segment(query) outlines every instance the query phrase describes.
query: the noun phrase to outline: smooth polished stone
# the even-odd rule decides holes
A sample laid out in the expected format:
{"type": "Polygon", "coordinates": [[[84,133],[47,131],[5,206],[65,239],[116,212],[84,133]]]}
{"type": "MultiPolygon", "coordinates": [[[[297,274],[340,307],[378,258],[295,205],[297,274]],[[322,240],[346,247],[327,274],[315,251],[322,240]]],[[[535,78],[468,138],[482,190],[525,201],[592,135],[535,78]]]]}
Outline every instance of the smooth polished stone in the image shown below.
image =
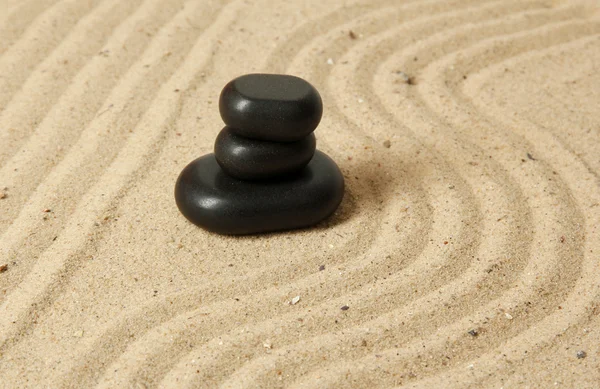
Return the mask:
{"type": "Polygon", "coordinates": [[[239,135],[249,138],[269,141],[284,142],[299,141],[315,130],[321,119],[323,110],[321,97],[316,89],[306,81],[295,76],[270,74],[249,74],[234,79],[225,86],[220,95],[219,108],[223,121],[239,135]]]}
{"type": "Polygon", "coordinates": [[[338,208],[344,193],[344,179],[336,163],[323,153],[317,150],[308,165],[298,173],[282,179],[274,180],[252,181],[238,180],[226,174],[218,164],[213,154],[209,154],[197,159],[184,168],[176,182],[175,195],[177,205],[182,214],[193,223],[210,231],[229,235],[252,234],[293,229],[311,226],[330,216],[338,208]]]}
{"type": "Polygon", "coordinates": [[[298,171],[307,165],[313,156],[316,148],[316,139],[313,133],[299,141],[293,142],[274,142],[251,139],[239,136],[232,132],[230,127],[225,127],[216,138],[214,150],[215,158],[223,170],[228,174],[239,179],[250,180],[273,178],[298,171]]]}

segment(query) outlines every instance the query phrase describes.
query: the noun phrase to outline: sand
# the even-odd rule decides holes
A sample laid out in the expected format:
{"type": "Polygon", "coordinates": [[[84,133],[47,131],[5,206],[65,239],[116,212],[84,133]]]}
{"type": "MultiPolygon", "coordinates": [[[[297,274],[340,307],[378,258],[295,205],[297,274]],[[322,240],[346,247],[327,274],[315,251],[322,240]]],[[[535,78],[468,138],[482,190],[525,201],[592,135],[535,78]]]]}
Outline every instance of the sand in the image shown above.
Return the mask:
{"type": "Polygon", "coordinates": [[[271,0],[193,1],[175,0],[0,0],[0,371],[0,388],[151,388],[155,387],[296,388],[477,388],[600,388],[600,5],[597,1],[349,0],[282,2],[271,0]],[[347,193],[335,216],[312,229],[259,236],[227,237],[206,233],[185,220],[174,205],[173,188],[177,175],[188,162],[210,151],[222,124],[217,105],[220,90],[232,77],[251,72],[289,73],[304,77],[318,88],[324,100],[324,117],[317,131],[318,147],[337,161],[346,178],[347,193]]]}

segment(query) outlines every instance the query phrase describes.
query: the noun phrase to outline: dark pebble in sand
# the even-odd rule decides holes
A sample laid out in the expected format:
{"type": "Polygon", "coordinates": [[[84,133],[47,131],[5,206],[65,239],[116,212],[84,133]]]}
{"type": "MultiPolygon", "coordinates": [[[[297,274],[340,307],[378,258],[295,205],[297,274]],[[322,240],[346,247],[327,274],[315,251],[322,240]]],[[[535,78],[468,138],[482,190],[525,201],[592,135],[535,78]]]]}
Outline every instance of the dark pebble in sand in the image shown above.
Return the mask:
{"type": "Polygon", "coordinates": [[[273,142],[246,138],[235,134],[229,127],[225,127],[217,137],[214,149],[215,158],[223,170],[228,174],[239,179],[252,180],[271,178],[296,172],[305,167],[313,157],[316,147],[315,135],[311,133],[301,140],[294,142],[273,142]]]}
{"type": "Polygon", "coordinates": [[[229,126],[239,135],[249,138],[278,142],[289,142],[301,140],[314,131],[320,122],[323,110],[321,97],[316,89],[306,81],[296,76],[272,74],[249,74],[234,79],[225,86],[220,95],[219,107],[222,119],[229,126]]]}
{"type": "Polygon", "coordinates": [[[293,229],[311,226],[330,216],[338,208],[344,193],[344,179],[337,165],[325,154],[317,150],[307,166],[296,174],[274,180],[252,181],[238,180],[224,173],[215,158],[214,154],[209,154],[197,159],[184,168],[177,181],[175,189],[175,195],[177,206],[185,217],[193,223],[210,231],[231,235],[260,233],[293,229]]]}

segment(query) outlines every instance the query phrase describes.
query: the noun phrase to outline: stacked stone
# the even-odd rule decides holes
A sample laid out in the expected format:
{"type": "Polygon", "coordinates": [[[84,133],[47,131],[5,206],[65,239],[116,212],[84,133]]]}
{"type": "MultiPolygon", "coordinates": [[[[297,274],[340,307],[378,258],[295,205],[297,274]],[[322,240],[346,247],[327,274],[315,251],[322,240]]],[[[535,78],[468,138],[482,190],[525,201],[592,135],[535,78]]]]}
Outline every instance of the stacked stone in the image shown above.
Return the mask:
{"type": "Polygon", "coordinates": [[[222,119],[227,126],[221,131],[216,140],[214,151],[217,162],[227,174],[240,179],[249,180],[269,179],[292,174],[304,168],[312,158],[316,149],[316,139],[313,133],[320,121],[322,114],[322,102],[319,94],[314,87],[302,79],[292,76],[252,74],[240,77],[227,84],[221,93],[219,107],[222,119]]]}
{"type": "Polygon", "coordinates": [[[306,81],[294,76],[266,74],[250,74],[235,79],[226,85],[220,96],[219,109],[225,125],[215,140],[214,153],[195,160],[184,169],[177,180],[175,191],[176,202],[181,212],[192,222],[210,231],[225,234],[248,234],[300,228],[316,224],[333,213],[343,199],[344,179],[335,162],[316,149],[316,140],[313,132],[319,124],[322,114],[322,103],[318,91],[306,81]]]}

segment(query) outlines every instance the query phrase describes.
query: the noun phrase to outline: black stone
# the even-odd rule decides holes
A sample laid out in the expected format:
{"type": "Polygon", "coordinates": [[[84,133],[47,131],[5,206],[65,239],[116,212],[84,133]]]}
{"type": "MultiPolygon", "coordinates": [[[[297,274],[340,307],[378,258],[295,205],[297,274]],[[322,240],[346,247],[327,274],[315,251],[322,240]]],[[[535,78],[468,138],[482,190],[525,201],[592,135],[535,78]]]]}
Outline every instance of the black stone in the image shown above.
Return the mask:
{"type": "Polygon", "coordinates": [[[323,111],[321,98],[317,90],[305,80],[294,76],[270,74],[250,74],[236,78],[226,85],[220,95],[219,108],[223,121],[239,135],[249,138],[270,141],[284,142],[299,141],[315,130],[320,121],[323,111]]]}
{"type": "Polygon", "coordinates": [[[305,167],[313,157],[316,147],[316,140],[313,132],[298,142],[272,142],[246,138],[233,133],[229,127],[225,127],[219,134],[215,142],[214,152],[216,160],[224,171],[228,174],[239,179],[252,180],[272,178],[296,172],[305,167]]]}
{"type": "Polygon", "coordinates": [[[342,199],[344,191],[344,179],[336,163],[323,153],[317,150],[308,165],[298,173],[280,180],[244,181],[228,176],[220,167],[212,153],[197,159],[184,168],[176,183],[175,190],[176,203],[184,216],[193,223],[210,231],[232,235],[260,233],[293,229],[311,226],[330,216],[338,207],[342,199]]]}

